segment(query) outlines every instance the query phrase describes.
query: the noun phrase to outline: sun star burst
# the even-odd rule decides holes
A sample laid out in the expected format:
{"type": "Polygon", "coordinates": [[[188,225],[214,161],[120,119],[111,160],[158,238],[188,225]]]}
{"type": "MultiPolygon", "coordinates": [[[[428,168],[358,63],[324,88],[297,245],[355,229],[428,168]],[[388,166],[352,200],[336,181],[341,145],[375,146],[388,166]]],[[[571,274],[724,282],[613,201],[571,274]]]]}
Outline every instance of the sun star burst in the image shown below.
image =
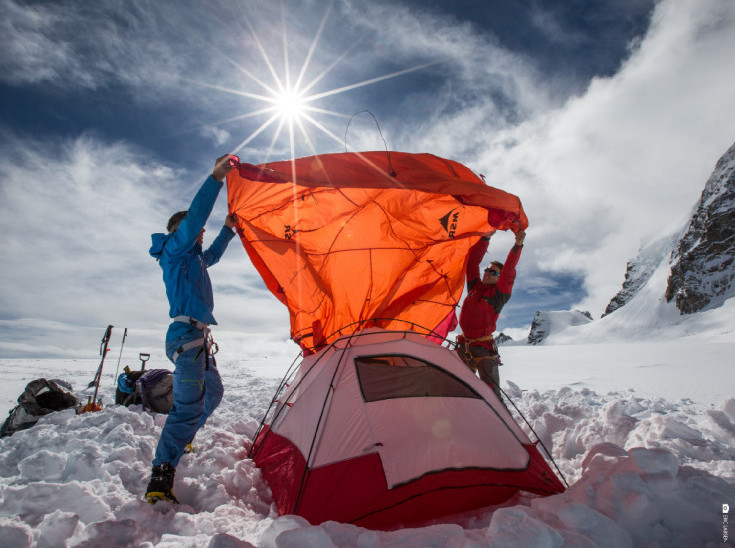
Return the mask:
{"type": "Polygon", "coordinates": [[[273,97],[275,106],[275,112],[282,118],[286,120],[295,120],[299,118],[304,114],[306,103],[301,93],[295,89],[286,89],[273,97]]]}
{"type": "Polygon", "coordinates": [[[314,129],[347,148],[347,144],[316,119],[315,115],[347,118],[351,116],[313,105],[316,101],[425,68],[436,63],[427,63],[358,82],[315,93],[308,92],[341,62],[362,40],[358,40],[348,48],[322,72],[310,80],[306,78],[308,68],[325,27],[331,8],[331,4],[325,12],[298,73],[298,77],[292,83],[288,57],[288,34],[284,20],[282,30],[283,57],[285,61],[283,72],[279,73],[246,14],[243,14],[246,25],[272,79],[273,84],[268,84],[221,51],[220,54],[250,80],[256,83],[262,90],[261,94],[242,89],[233,89],[201,82],[203,86],[258,101],[265,105],[245,114],[235,116],[221,122],[230,122],[260,116],[268,116],[267,120],[254,130],[233,149],[232,153],[236,154],[263,132],[275,123],[274,133],[265,160],[266,162],[277,143],[282,130],[286,129],[290,146],[291,160],[295,158],[296,139],[295,130],[299,131],[301,138],[299,142],[311,150],[313,154],[317,154],[314,139],[309,134],[308,128],[314,129]]]}

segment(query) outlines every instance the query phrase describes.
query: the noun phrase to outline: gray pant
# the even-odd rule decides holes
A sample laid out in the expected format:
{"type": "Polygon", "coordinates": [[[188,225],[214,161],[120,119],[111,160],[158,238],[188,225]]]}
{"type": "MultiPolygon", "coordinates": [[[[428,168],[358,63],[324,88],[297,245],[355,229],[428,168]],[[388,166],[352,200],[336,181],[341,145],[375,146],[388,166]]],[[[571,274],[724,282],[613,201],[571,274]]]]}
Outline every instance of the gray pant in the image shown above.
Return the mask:
{"type": "Polygon", "coordinates": [[[500,381],[498,368],[501,364],[499,354],[483,346],[475,345],[458,345],[457,351],[461,359],[470,369],[479,373],[480,379],[491,387],[498,397],[502,400],[499,385],[500,381]]]}

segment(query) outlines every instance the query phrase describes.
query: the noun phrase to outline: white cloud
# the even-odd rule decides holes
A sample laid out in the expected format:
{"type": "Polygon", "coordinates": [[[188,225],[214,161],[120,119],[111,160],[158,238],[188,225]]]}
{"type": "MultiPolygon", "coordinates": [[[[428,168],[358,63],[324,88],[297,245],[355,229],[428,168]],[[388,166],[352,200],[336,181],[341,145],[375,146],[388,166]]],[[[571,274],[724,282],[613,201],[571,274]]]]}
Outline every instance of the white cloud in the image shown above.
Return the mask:
{"type": "Polygon", "coordinates": [[[132,0],[122,3],[111,0],[99,0],[93,3],[79,0],[61,3],[45,2],[33,5],[15,0],[0,0],[3,17],[0,21],[0,80],[14,85],[33,84],[51,84],[56,91],[71,92],[115,89],[130,93],[131,100],[152,104],[170,104],[172,100],[188,100],[199,105],[204,88],[195,82],[211,83],[221,81],[224,71],[218,51],[212,36],[225,25],[219,18],[227,18],[220,12],[201,11],[169,2],[147,2],[132,0]]]}
{"type": "MultiPolygon", "coordinates": [[[[88,135],[66,143],[24,140],[5,135],[6,144],[0,151],[0,230],[3,234],[2,250],[5,266],[0,272],[0,299],[2,306],[0,355],[12,356],[21,353],[76,356],[94,356],[106,324],[131,328],[130,342],[160,353],[168,320],[168,309],[160,270],[148,251],[151,233],[161,231],[172,211],[186,208],[194,195],[180,190],[190,184],[191,175],[167,166],[123,144],[105,144],[88,135]]],[[[269,332],[288,335],[287,313],[267,294],[236,237],[221,263],[211,273],[216,292],[217,316],[231,330],[241,330],[244,341],[250,335],[267,342],[269,332]]],[[[207,242],[217,233],[226,214],[226,193],[224,189],[208,226],[207,242]]]]}
{"type": "Polygon", "coordinates": [[[48,3],[33,6],[19,3],[14,0],[2,0],[2,9],[4,16],[0,25],[0,63],[2,79],[13,84],[48,82],[64,87],[97,88],[110,73],[119,72],[121,80],[132,73],[127,70],[122,70],[127,59],[118,53],[122,50],[120,40],[126,38],[111,29],[112,14],[96,9],[84,9],[80,4],[68,3],[62,6],[48,3]],[[80,26],[84,26],[84,31],[80,32],[80,26]]]}
{"type": "MultiPolygon", "coordinates": [[[[553,103],[554,90],[540,83],[540,74],[529,59],[502,48],[493,35],[481,33],[470,24],[457,22],[446,16],[398,5],[369,3],[346,10],[354,23],[374,33],[373,41],[380,45],[391,62],[410,67],[433,61],[437,64],[422,71],[425,75],[435,75],[435,80],[443,83],[437,91],[416,92],[402,101],[401,119],[412,121],[396,139],[403,150],[415,150],[421,147],[447,156],[460,156],[482,140],[487,133],[506,127],[531,114],[549,108],[553,103]]],[[[370,50],[365,56],[375,54],[370,50]]]]}
{"type": "Polygon", "coordinates": [[[565,25],[563,20],[553,10],[545,9],[537,4],[531,5],[530,16],[531,23],[543,33],[550,42],[572,45],[583,43],[588,39],[582,32],[572,30],[565,25]]]}
{"type": "Polygon", "coordinates": [[[695,3],[684,0],[667,0],[657,5],[650,31],[637,50],[613,78],[594,80],[584,95],[570,100],[563,108],[543,114],[489,139],[487,151],[472,162],[476,166],[490,166],[489,182],[522,196],[531,224],[527,249],[540,267],[557,270],[574,269],[584,272],[589,297],[577,306],[600,312],[621,285],[626,261],[635,254],[639,245],[684,221],[720,155],[726,151],[735,138],[735,109],[731,108],[735,90],[735,4],[726,0],[705,0],[695,3]]]}
{"type": "Polygon", "coordinates": [[[225,143],[230,140],[231,136],[229,132],[221,128],[213,126],[206,126],[201,130],[201,134],[206,137],[213,140],[217,145],[221,145],[225,143]]]}

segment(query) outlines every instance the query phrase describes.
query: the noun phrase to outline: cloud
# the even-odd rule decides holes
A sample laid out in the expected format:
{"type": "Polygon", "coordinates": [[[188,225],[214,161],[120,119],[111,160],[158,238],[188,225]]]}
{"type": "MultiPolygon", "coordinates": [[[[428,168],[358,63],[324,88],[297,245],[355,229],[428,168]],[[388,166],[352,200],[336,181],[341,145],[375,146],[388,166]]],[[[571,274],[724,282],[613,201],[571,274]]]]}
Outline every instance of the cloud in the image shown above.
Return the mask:
{"type": "MultiPolygon", "coordinates": [[[[9,265],[0,274],[4,318],[13,322],[35,322],[38,318],[84,330],[96,325],[103,326],[134,314],[140,314],[142,323],[150,325],[154,311],[161,310],[160,296],[145,280],[154,268],[140,251],[146,247],[151,220],[164,217],[161,205],[166,187],[170,190],[176,173],[123,144],[104,145],[88,134],[74,141],[60,143],[47,140],[20,140],[11,135],[5,135],[0,166],[2,205],[0,209],[0,228],[5,234],[4,253],[9,265]]],[[[40,326],[30,334],[49,333],[50,340],[60,331],[40,326]]],[[[64,337],[62,332],[57,344],[64,349],[64,337]]]]}
{"type": "MultiPolygon", "coordinates": [[[[497,128],[526,117],[527,114],[549,106],[551,100],[547,90],[539,86],[540,73],[528,58],[511,52],[500,46],[493,35],[480,32],[473,26],[427,10],[411,9],[403,6],[373,2],[352,6],[346,12],[356,24],[371,32],[373,41],[382,46],[386,57],[394,63],[409,66],[435,61],[436,65],[426,69],[421,73],[435,76],[434,81],[441,83],[440,87],[431,87],[424,96],[416,94],[403,100],[401,116],[418,121],[412,109],[418,96],[429,105],[419,105],[428,115],[420,126],[431,127],[458,116],[462,118],[468,135],[481,126],[497,128]],[[476,110],[477,105],[482,105],[483,111],[476,110]]],[[[424,128],[410,127],[411,131],[424,128]]]]}
{"type": "Polygon", "coordinates": [[[540,30],[545,37],[551,42],[571,46],[578,46],[586,42],[588,38],[585,34],[578,30],[572,30],[565,24],[564,17],[559,15],[552,10],[543,8],[537,4],[533,4],[531,8],[530,20],[533,25],[540,30]]]}
{"type": "Polygon", "coordinates": [[[71,2],[60,4],[47,2],[30,5],[12,0],[2,0],[2,8],[5,15],[2,22],[0,65],[3,80],[14,84],[48,82],[61,87],[94,89],[108,84],[111,79],[119,81],[136,80],[143,72],[138,66],[147,59],[142,53],[148,49],[148,59],[159,46],[148,40],[140,40],[149,26],[143,13],[137,9],[111,10],[102,2],[93,5],[71,2]],[[137,39],[137,55],[133,56],[129,45],[137,39]]]}
{"type": "Polygon", "coordinates": [[[225,143],[230,140],[231,136],[229,132],[221,128],[213,126],[205,126],[201,131],[202,136],[213,140],[217,145],[221,145],[225,143]]]}
{"type": "MultiPolygon", "coordinates": [[[[31,140],[5,134],[0,154],[0,229],[4,235],[2,246],[6,267],[0,271],[0,299],[3,303],[0,327],[0,356],[51,355],[80,356],[95,352],[106,324],[131,327],[131,343],[160,352],[169,316],[160,269],[148,253],[151,233],[164,230],[165,222],[173,211],[185,209],[194,195],[181,192],[182,186],[191,185],[192,174],[164,164],[124,143],[105,143],[89,133],[71,141],[31,140]]],[[[216,292],[222,294],[215,312],[232,329],[242,330],[240,340],[258,339],[262,344],[274,337],[279,341],[289,334],[287,315],[270,299],[245,254],[237,238],[221,262],[227,266],[216,266],[211,273],[216,292]]],[[[224,191],[209,222],[207,240],[219,231],[226,213],[226,197],[224,191]]]]}
{"type": "Polygon", "coordinates": [[[735,139],[735,111],[730,107],[735,93],[735,4],[721,0],[706,0],[696,4],[678,0],[668,0],[657,4],[650,31],[614,77],[594,80],[584,95],[570,99],[562,108],[543,113],[518,126],[496,134],[487,140],[487,149],[470,164],[490,167],[488,182],[520,195],[531,221],[528,242],[533,261],[542,269],[561,271],[571,269],[584,274],[587,297],[579,306],[599,313],[619,288],[626,261],[635,255],[640,244],[673,229],[685,221],[716,162],[735,139]]]}
{"type": "MultiPolygon", "coordinates": [[[[208,4],[206,8],[170,2],[160,2],[100,0],[93,3],[79,0],[61,3],[49,1],[30,4],[16,0],[0,0],[4,16],[0,22],[0,81],[15,85],[51,84],[57,92],[70,93],[96,91],[107,92],[121,87],[135,101],[150,104],[170,104],[172,100],[189,102],[189,106],[219,106],[218,100],[227,95],[205,92],[212,83],[231,82],[236,71],[223,55],[223,51],[233,51],[235,65],[250,68],[255,61],[262,65],[259,50],[242,41],[252,39],[245,23],[249,13],[261,13],[264,20],[272,21],[277,6],[260,6],[257,12],[253,7],[223,2],[208,4]]],[[[280,42],[280,33],[270,28],[265,40],[280,42]]]]}

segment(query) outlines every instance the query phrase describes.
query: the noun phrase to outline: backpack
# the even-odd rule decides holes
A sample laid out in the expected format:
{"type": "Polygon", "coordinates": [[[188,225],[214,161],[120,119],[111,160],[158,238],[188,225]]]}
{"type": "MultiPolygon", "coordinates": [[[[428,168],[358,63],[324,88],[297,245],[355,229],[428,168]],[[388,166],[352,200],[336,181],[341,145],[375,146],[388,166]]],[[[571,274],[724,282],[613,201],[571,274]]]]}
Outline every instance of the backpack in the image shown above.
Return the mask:
{"type": "Polygon", "coordinates": [[[68,382],[58,379],[51,379],[39,378],[28,383],[23,392],[18,398],[18,405],[11,410],[8,417],[0,428],[0,437],[9,436],[18,431],[30,428],[43,416],[53,412],[71,408],[79,407],[79,401],[73,392],[73,388],[68,382]]]}
{"type": "Polygon", "coordinates": [[[145,409],[160,413],[168,414],[173,403],[173,373],[166,369],[153,369],[146,371],[135,371],[125,372],[119,376],[117,385],[115,403],[127,406],[135,404],[142,404],[145,409]]]}

